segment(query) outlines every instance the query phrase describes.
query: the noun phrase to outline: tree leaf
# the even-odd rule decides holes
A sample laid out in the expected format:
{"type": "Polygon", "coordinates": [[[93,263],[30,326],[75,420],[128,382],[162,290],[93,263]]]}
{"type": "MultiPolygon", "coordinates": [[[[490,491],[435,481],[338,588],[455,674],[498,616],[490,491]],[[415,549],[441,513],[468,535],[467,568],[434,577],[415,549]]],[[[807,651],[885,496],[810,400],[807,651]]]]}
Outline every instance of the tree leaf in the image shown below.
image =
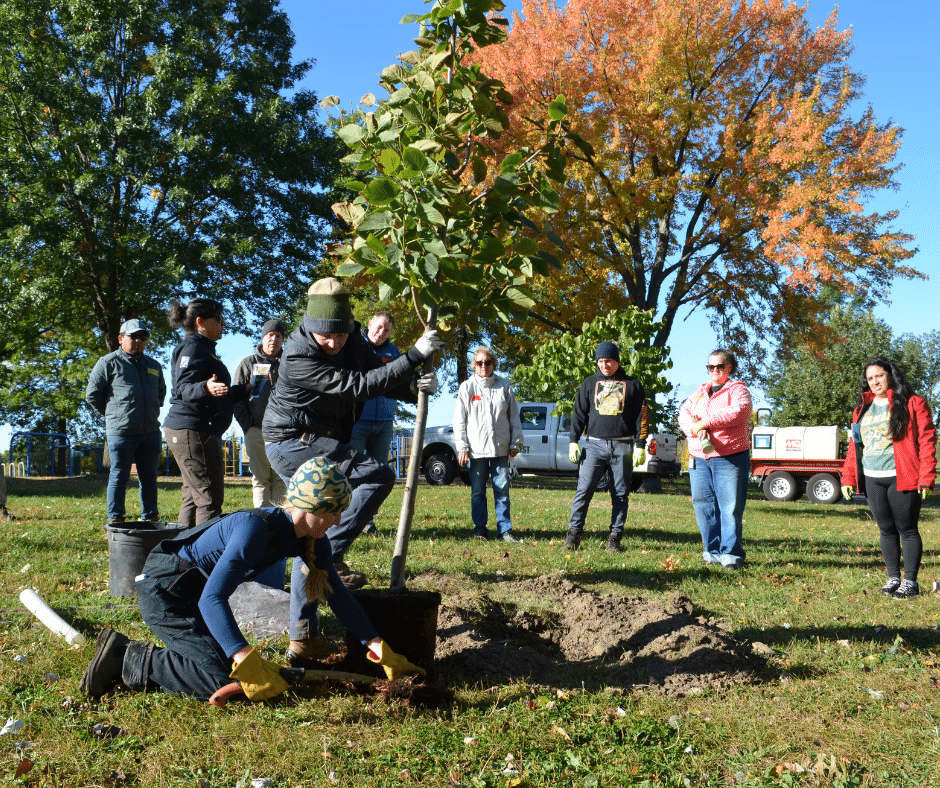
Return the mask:
{"type": "Polygon", "coordinates": [[[363,193],[364,197],[373,205],[379,206],[388,204],[395,200],[400,194],[400,190],[396,182],[392,179],[388,177],[381,177],[372,181],[366,188],[363,193]]]}

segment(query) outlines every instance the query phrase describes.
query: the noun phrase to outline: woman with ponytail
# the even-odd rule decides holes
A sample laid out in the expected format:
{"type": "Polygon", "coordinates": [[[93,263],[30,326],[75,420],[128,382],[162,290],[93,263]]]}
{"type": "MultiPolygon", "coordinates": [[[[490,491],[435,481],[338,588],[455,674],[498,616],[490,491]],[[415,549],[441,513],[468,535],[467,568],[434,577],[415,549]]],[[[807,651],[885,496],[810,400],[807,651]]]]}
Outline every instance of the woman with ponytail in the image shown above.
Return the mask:
{"type": "Polygon", "coordinates": [[[106,627],[98,635],[95,654],[81,680],[80,689],[94,699],[119,686],[134,691],[156,690],[207,699],[235,678],[251,701],[278,697],[288,687],[276,663],[262,658],[258,649],[250,647],[237,626],[229,599],[240,583],[253,579],[286,557],[303,557],[309,569],[305,583],[307,599],[327,602],[341,623],[369,649],[368,658],[382,666],[390,679],[425,672],[388,648],[336,572],[326,530],[337,523],[353,497],[350,485],[336,465],[319,456],[303,464],[289,482],[284,506],[240,511],[214,519],[161,543],[151,552],[135,584],[142,618],[167,646],[134,641],[106,627]]]}
{"type": "Polygon", "coordinates": [[[902,370],[889,359],[874,356],[865,363],[857,405],[853,413],[851,438],[842,474],[842,494],[848,499],[855,489],[865,495],[880,532],[880,546],[889,579],[880,592],[899,598],[909,598],[919,594],[917,578],[922,556],[922,542],[918,527],[921,505],[934,485],[936,474],[936,432],[929,407],[923,398],[914,394],[902,370]],[[900,565],[901,554],[905,562],[903,580],[900,565]]]}

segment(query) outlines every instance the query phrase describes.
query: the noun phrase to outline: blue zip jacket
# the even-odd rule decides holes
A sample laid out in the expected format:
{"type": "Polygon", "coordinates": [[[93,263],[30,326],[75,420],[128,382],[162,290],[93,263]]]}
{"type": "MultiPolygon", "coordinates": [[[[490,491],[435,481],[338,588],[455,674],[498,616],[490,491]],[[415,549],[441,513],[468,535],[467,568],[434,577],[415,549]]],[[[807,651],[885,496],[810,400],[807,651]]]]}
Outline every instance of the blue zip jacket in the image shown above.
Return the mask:
{"type": "MultiPolygon", "coordinates": [[[[363,411],[358,419],[380,422],[390,422],[394,421],[398,400],[384,396],[379,396],[364,403],[363,411]]],[[[385,365],[401,356],[401,352],[389,339],[379,347],[374,347],[368,339],[367,331],[363,331],[363,337],[377,358],[385,365]]]]}

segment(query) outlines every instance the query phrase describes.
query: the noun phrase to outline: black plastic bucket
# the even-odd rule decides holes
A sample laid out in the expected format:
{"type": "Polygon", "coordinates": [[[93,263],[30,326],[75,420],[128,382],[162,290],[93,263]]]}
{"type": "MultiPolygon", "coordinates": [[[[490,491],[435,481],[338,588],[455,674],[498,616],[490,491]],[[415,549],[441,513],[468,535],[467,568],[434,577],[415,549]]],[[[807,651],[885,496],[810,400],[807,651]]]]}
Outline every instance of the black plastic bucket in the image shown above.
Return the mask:
{"type": "Polygon", "coordinates": [[[147,557],[153,548],[163,540],[175,537],[185,529],[177,523],[160,521],[138,521],[110,524],[105,525],[108,542],[109,564],[109,590],[112,597],[136,597],[135,578],[141,573],[147,557]]]}

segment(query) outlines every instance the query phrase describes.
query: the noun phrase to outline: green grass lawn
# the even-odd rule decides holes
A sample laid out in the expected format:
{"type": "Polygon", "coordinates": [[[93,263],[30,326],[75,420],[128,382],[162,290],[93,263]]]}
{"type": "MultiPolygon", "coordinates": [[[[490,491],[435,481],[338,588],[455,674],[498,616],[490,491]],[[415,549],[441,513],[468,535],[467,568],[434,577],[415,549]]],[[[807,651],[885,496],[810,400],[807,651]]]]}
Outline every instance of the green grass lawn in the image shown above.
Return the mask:
{"type": "MultiPolygon", "coordinates": [[[[512,488],[513,522],[523,545],[471,542],[468,487],[420,488],[407,566],[410,576],[430,569],[479,582],[565,572],[570,580],[602,593],[670,598],[678,592],[687,596],[704,615],[720,619],[740,640],[763,642],[775,650],[772,681],[727,692],[672,699],[608,688],[598,692],[528,686],[454,686],[458,700],[449,711],[414,709],[340,691],[218,710],[197,701],[155,694],[119,694],[90,705],[77,689],[97,628],[106,622],[136,638],[148,637],[132,600],[109,597],[104,477],[65,480],[9,479],[9,508],[18,518],[2,525],[3,560],[0,572],[0,718],[23,720],[24,728],[0,738],[0,775],[7,784],[46,786],[250,786],[253,778],[271,778],[274,786],[845,786],[940,786],[940,595],[929,592],[939,573],[940,497],[929,498],[920,522],[925,545],[920,598],[900,602],[876,593],[884,581],[875,524],[862,504],[769,503],[753,489],[745,516],[746,570],[729,574],[705,567],[686,482],[668,483],[662,495],[633,495],[621,556],[604,553],[610,499],[600,494],[592,505],[582,550],[566,554],[562,547],[574,485],[569,481],[524,479],[512,488]],[[70,649],[19,605],[18,593],[30,586],[91,638],[81,649],[70,649]],[[120,727],[119,736],[101,735],[101,725],[120,727]]],[[[375,587],[386,586],[402,494],[399,486],[376,518],[379,537],[360,537],[346,559],[355,568],[368,573],[375,587]]],[[[160,508],[171,520],[180,502],[179,480],[165,479],[160,484],[160,508]]],[[[227,486],[226,511],[251,505],[250,483],[239,480],[227,486]]],[[[271,659],[280,653],[287,639],[267,646],[271,659]]]]}

